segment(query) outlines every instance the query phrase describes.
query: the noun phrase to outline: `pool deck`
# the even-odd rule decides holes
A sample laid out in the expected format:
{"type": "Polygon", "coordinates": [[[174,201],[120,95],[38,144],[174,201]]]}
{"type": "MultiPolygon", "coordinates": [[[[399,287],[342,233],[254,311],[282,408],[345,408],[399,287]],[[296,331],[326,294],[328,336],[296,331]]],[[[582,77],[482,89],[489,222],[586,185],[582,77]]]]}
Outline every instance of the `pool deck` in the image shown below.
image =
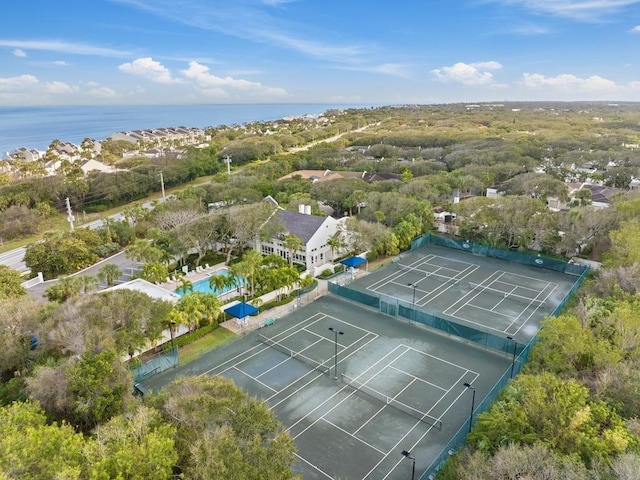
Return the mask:
{"type": "MultiPolygon", "coordinates": [[[[277,319],[289,314],[297,306],[295,302],[290,303],[264,311],[254,316],[250,316],[243,319],[232,319],[223,322],[219,324],[239,335],[243,335],[259,328],[267,327],[277,321],[277,319]]],[[[212,266],[187,273],[186,278],[193,283],[211,276],[215,271],[228,268],[225,263],[220,263],[212,266]]],[[[226,301],[228,296],[237,296],[237,291],[231,291],[219,297],[223,303],[223,310],[230,307],[240,302],[238,300],[226,301]]],[[[173,292],[181,284],[177,281],[168,281],[158,285],[166,290],[173,292]]],[[[319,280],[318,288],[316,290],[315,299],[327,293],[327,286],[326,281],[319,280]]],[[[278,292],[270,292],[260,297],[260,303],[263,304],[274,299],[278,292]]]]}

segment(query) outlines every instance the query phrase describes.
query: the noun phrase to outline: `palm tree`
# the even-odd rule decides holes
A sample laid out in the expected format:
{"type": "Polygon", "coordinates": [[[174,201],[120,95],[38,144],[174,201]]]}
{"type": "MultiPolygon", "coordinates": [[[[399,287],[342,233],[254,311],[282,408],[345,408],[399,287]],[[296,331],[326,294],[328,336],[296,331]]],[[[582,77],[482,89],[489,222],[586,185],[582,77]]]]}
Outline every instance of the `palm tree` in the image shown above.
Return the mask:
{"type": "Polygon", "coordinates": [[[259,269],[262,264],[263,256],[261,253],[253,249],[249,249],[251,250],[246,251],[243,257],[243,261],[247,264],[248,268],[248,274],[250,278],[251,296],[255,296],[255,277],[256,273],[259,269]]]}
{"type": "Polygon", "coordinates": [[[94,289],[98,287],[98,280],[95,276],[89,275],[82,275],[77,277],[76,277],[78,282],[81,287],[82,294],[85,294],[94,289]]]}
{"type": "Polygon", "coordinates": [[[225,290],[225,286],[227,286],[227,280],[225,275],[217,274],[209,277],[209,287],[213,290],[217,291],[219,295],[225,290]]]}
{"type": "Polygon", "coordinates": [[[143,266],[142,274],[141,276],[146,280],[153,283],[161,283],[165,281],[168,276],[168,270],[165,264],[157,262],[148,263],[143,266]]]}
{"type": "Polygon", "coordinates": [[[250,285],[251,266],[246,261],[242,261],[234,264],[229,267],[229,274],[236,279],[236,284],[240,282],[240,286],[244,285],[246,287],[249,282],[250,285]],[[239,281],[238,278],[242,278],[242,281],[239,281]]]}
{"type": "Polygon", "coordinates": [[[175,308],[173,308],[166,317],[164,325],[169,328],[171,343],[172,348],[174,345],[175,330],[176,326],[181,324],[188,325],[189,323],[188,315],[186,313],[179,310],[175,308]]]}
{"type": "Polygon", "coordinates": [[[288,250],[289,256],[289,266],[293,267],[293,261],[295,252],[301,249],[304,245],[302,240],[298,237],[292,234],[286,235],[283,243],[284,247],[288,250]]]}
{"type": "Polygon", "coordinates": [[[105,281],[108,287],[113,286],[116,280],[122,276],[122,272],[117,265],[112,263],[108,263],[101,267],[98,273],[97,278],[101,281],[105,281]]]}
{"type": "Polygon", "coordinates": [[[333,262],[335,259],[335,255],[338,250],[342,247],[342,241],[338,233],[336,233],[336,234],[327,240],[327,244],[330,248],[332,254],[332,258],[331,261],[333,262]]]}
{"type": "Polygon", "coordinates": [[[234,274],[230,272],[226,274],[228,275],[224,275],[224,282],[225,280],[224,287],[227,288],[229,292],[231,290],[238,285],[238,280],[234,274]]]}
{"type": "Polygon", "coordinates": [[[146,260],[150,250],[151,246],[148,240],[138,239],[133,244],[128,246],[125,251],[125,256],[129,259],[134,260],[138,262],[142,262],[146,260]]]}
{"type": "Polygon", "coordinates": [[[178,291],[182,291],[183,296],[189,292],[193,292],[193,285],[191,281],[184,277],[180,277],[178,280],[179,286],[178,291]]]}

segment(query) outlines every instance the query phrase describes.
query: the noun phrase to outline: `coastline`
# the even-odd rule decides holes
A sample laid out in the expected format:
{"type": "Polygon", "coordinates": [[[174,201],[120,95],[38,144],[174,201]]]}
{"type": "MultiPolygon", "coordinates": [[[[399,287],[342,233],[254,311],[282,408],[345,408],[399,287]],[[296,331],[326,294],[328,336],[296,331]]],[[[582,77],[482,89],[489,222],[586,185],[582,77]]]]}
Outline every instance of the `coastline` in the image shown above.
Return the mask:
{"type": "Polygon", "coordinates": [[[368,108],[368,105],[340,104],[220,104],[184,105],[50,106],[0,107],[0,157],[21,147],[43,151],[56,139],[65,142],[71,142],[79,145],[85,137],[100,141],[117,132],[181,126],[198,128],[215,127],[223,125],[244,124],[265,121],[277,121],[289,116],[319,115],[331,109],[368,108]]]}

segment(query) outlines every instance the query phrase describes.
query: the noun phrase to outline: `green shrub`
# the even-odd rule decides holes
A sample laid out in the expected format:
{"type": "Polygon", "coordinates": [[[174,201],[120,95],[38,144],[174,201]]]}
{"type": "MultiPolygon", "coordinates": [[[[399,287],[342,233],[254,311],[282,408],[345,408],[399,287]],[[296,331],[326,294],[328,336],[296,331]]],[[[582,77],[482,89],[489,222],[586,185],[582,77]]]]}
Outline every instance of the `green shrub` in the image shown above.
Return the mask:
{"type": "Polygon", "coordinates": [[[345,268],[343,264],[339,264],[334,267],[334,273],[338,273],[343,272],[345,268]]]}
{"type": "MultiPolygon", "coordinates": [[[[194,331],[180,336],[174,339],[174,345],[178,347],[186,345],[210,333],[218,327],[217,322],[213,322],[194,331]]],[[[170,342],[165,344],[165,349],[171,348],[170,342]]]]}
{"type": "Polygon", "coordinates": [[[332,276],[333,275],[333,271],[330,269],[324,269],[318,277],[324,279],[332,276]]]}

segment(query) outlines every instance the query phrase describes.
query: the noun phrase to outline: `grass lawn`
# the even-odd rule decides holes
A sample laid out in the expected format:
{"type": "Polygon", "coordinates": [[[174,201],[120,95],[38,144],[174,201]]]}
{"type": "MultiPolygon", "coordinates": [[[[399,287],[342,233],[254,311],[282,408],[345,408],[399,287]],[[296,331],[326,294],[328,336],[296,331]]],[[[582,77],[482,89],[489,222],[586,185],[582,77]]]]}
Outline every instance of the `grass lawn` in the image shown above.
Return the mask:
{"type": "Polygon", "coordinates": [[[180,365],[184,365],[206,353],[220,346],[230,342],[237,338],[237,335],[231,331],[223,327],[219,327],[203,337],[189,344],[179,348],[180,365]]]}

